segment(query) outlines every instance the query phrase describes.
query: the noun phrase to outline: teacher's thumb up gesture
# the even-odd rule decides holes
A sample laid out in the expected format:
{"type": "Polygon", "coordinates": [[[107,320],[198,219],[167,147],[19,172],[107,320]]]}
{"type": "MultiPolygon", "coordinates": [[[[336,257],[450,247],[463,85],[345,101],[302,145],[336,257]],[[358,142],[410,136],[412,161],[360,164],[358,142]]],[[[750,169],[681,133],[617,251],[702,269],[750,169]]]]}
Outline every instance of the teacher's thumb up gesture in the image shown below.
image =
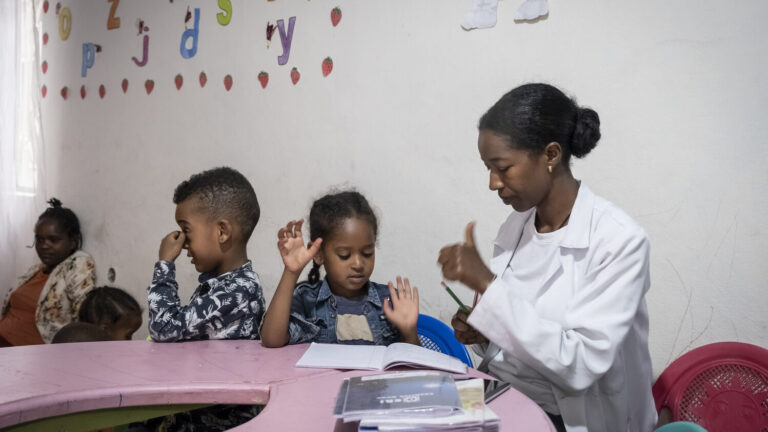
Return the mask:
{"type": "Polygon", "coordinates": [[[438,264],[442,266],[443,277],[447,280],[452,281],[458,281],[480,293],[484,293],[487,287],[494,279],[494,275],[484,263],[475,245],[474,234],[473,234],[475,222],[471,222],[466,225],[464,243],[455,244],[443,247],[440,251],[438,260],[438,264]]]}

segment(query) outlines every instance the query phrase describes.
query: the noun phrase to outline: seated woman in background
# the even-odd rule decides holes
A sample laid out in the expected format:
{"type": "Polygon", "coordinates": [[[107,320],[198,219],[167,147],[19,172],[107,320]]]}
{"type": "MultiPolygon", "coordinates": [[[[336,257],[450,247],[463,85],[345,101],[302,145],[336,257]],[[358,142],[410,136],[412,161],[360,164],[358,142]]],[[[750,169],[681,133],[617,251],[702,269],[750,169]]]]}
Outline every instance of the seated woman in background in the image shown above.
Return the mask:
{"type": "Polygon", "coordinates": [[[41,263],[33,265],[26,274],[19,279],[19,284],[8,293],[4,302],[0,322],[0,347],[49,343],[60,329],[76,319],[82,301],[95,284],[94,262],[90,255],[80,250],[82,243],[82,236],[78,219],[72,210],[63,207],[59,199],[53,198],[49,201],[50,207],[41,214],[35,227],[35,248],[41,263]]]}

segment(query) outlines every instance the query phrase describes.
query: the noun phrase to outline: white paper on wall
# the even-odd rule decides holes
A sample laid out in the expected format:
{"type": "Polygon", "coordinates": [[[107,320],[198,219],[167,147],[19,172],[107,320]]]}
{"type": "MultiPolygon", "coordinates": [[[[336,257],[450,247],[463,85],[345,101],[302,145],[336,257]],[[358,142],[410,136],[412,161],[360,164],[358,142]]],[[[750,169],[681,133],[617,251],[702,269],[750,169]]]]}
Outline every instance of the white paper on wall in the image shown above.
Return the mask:
{"type": "Polygon", "coordinates": [[[472,0],[472,7],[465,15],[460,26],[466,30],[471,30],[477,28],[490,28],[495,26],[497,19],[497,12],[498,0],[472,0]]]}
{"type": "MultiPolygon", "coordinates": [[[[488,28],[495,27],[497,20],[497,16],[498,0],[472,0],[470,9],[465,15],[460,26],[466,30],[488,28]]],[[[519,6],[514,16],[514,20],[519,21],[525,21],[534,20],[548,13],[548,0],[527,0],[519,6]]]]}
{"type": "Polygon", "coordinates": [[[527,0],[522,4],[520,5],[515,14],[514,19],[517,20],[534,20],[548,13],[548,0],[527,0]]]}

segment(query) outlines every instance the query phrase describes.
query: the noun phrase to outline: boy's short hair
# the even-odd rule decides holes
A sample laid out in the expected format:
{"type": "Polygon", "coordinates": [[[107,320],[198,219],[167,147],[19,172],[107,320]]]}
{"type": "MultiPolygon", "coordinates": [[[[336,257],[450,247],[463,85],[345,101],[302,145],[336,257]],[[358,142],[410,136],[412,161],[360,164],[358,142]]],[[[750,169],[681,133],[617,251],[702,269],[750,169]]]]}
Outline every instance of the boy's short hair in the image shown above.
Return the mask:
{"type": "Polygon", "coordinates": [[[82,322],[72,322],[59,330],[54,337],[51,343],[55,344],[62,343],[85,342],[104,341],[108,341],[112,340],[105,330],[94,324],[82,322]]]}
{"type": "Polygon", "coordinates": [[[238,225],[246,241],[249,239],[260,217],[260,208],[255,192],[250,183],[243,175],[236,170],[229,167],[218,167],[195,174],[177,186],[174,192],[173,201],[177,205],[193,196],[199,199],[201,209],[207,213],[209,218],[226,217],[238,225]]]}

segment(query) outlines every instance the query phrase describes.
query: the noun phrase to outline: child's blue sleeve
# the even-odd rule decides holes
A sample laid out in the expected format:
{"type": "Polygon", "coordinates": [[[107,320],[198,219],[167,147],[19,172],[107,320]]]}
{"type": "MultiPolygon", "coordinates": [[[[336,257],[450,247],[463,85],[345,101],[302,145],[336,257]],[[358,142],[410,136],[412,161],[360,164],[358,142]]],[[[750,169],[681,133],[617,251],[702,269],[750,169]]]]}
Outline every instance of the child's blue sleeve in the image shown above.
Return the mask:
{"type": "Polygon", "coordinates": [[[314,293],[310,292],[300,287],[293,292],[289,322],[289,340],[288,344],[297,344],[313,342],[325,342],[323,341],[316,341],[315,339],[320,331],[318,324],[318,319],[314,310],[312,310],[315,299],[307,299],[306,296],[314,293]]]}

